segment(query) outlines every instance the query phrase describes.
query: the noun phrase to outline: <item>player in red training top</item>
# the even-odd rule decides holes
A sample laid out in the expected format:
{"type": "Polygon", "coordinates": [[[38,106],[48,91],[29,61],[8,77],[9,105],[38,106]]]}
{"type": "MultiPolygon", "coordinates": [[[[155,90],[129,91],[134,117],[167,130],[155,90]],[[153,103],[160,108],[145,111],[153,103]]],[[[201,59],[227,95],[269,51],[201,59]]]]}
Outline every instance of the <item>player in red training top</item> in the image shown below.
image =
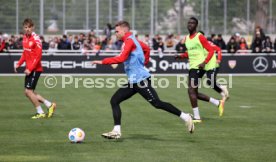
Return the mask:
{"type": "Polygon", "coordinates": [[[28,18],[26,19],[25,19],[23,23],[23,27],[25,34],[23,38],[23,49],[24,49],[21,57],[14,69],[17,74],[17,70],[25,61],[26,65],[26,68],[24,72],[26,74],[25,79],[25,94],[33,104],[38,112],[32,117],[32,119],[36,119],[48,117],[48,118],[52,117],[56,107],[56,103],[52,103],[45,99],[40,95],[34,92],[37,83],[41,73],[43,70],[41,63],[42,51],[42,47],[41,42],[39,36],[33,32],[34,28],[34,24],[32,20],[28,18]],[[48,114],[46,115],[43,110],[40,104],[40,103],[44,103],[45,105],[48,109],[48,114]]]}

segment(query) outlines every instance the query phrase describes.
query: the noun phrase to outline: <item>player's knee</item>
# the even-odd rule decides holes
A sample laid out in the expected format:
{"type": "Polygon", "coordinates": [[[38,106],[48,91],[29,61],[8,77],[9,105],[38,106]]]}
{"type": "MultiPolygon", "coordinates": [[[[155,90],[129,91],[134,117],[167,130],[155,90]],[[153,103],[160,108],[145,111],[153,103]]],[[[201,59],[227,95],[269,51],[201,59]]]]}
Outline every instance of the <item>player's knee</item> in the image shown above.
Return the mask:
{"type": "Polygon", "coordinates": [[[195,93],[195,92],[194,88],[190,87],[188,89],[188,94],[190,95],[195,93]]]}
{"type": "Polygon", "coordinates": [[[162,101],[160,100],[152,100],[151,102],[150,100],[151,105],[158,109],[162,108],[162,101]]]}
{"type": "Polygon", "coordinates": [[[31,95],[32,91],[33,90],[27,89],[25,89],[25,92],[24,92],[27,97],[29,97],[31,95]]]}
{"type": "Polygon", "coordinates": [[[190,98],[195,99],[197,98],[197,91],[196,93],[195,89],[192,88],[188,88],[188,93],[190,97],[190,98]]]}
{"type": "Polygon", "coordinates": [[[190,97],[191,99],[196,100],[198,97],[199,96],[195,94],[191,94],[190,97]]]}
{"type": "Polygon", "coordinates": [[[114,97],[112,97],[110,101],[110,103],[112,106],[117,105],[119,104],[118,100],[114,97]]]}

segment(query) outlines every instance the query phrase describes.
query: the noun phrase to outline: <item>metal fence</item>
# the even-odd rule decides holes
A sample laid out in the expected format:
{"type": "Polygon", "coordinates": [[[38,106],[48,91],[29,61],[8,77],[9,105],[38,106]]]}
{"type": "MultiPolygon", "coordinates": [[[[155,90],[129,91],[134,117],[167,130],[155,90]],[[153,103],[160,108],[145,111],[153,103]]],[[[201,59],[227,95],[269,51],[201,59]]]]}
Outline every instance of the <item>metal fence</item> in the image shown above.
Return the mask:
{"type": "Polygon", "coordinates": [[[12,34],[18,34],[22,29],[22,22],[26,17],[30,17],[35,21],[36,27],[36,31],[41,34],[62,34],[65,30],[70,29],[86,30],[94,29],[98,30],[104,28],[107,22],[113,24],[117,21],[123,19],[129,21],[133,29],[139,31],[140,34],[164,34],[173,33],[182,34],[187,33],[186,27],[187,19],[191,16],[197,17],[200,21],[199,28],[207,33],[212,33],[231,34],[237,32],[244,34],[252,34],[254,27],[260,23],[266,33],[271,34],[276,34],[276,0],[185,0],[8,0],[0,0],[0,32],[12,34]]]}

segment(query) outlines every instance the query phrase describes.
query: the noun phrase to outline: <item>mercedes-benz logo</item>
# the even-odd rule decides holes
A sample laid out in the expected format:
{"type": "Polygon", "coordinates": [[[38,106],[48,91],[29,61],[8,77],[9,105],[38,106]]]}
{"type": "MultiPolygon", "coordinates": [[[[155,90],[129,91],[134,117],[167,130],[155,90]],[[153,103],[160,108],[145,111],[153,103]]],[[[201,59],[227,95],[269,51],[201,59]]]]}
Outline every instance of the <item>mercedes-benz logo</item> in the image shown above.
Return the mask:
{"type": "Polygon", "coordinates": [[[263,72],[267,70],[268,66],[268,60],[264,57],[260,56],[256,58],[253,60],[253,67],[255,71],[259,72],[263,72]]]}

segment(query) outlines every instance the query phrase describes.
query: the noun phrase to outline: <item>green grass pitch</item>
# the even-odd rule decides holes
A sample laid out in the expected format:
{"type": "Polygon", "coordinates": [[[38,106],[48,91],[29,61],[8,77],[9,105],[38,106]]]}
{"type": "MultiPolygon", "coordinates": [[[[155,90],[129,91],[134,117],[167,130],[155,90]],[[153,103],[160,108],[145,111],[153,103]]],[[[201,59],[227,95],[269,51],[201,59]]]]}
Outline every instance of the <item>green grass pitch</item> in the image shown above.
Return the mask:
{"type": "MultiPolygon", "coordinates": [[[[48,99],[58,102],[55,116],[51,119],[31,120],[30,117],[35,113],[35,109],[24,95],[23,77],[6,77],[0,76],[0,130],[0,161],[8,161],[12,162],[21,161],[40,161],[51,162],[55,161],[78,162],[82,161],[99,162],[111,161],[130,162],[153,162],[157,161],[164,162],[213,162],[236,161],[247,162],[252,161],[261,162],[276,161],[276,77],[233,77],[233,86],[230,90],[231,99],[225,103],[225,115],[219,119],[217,109],[210,103],[199,102],[201,116],[204,122],[196,125],[195,133],[191,135],[187,132],[183,122],[178,118],[160,110],[155,109],[140,96],[136,95],[122,104],[122,139],[115,141],[110,141],[101,137],[101,133],[112,130],[113,122],[109,100],[117,88],[91,88],[87,89],[81,86],[75,89],[73,85],[62,88],[59,82],[56,88],[50,89],[45,87],[43,83],[44,76],[40,78],[36,91],[48,99]],[[87,135],[83,144],[71,144],[67,136],[70,128],[81,127],[87,135]]],[[[176,77],[167,77],[170,81],[170,87],[165,89],[160,88],[156,89],[160,98],[173,104],[186,112],[192,112],[187,93],[187,88],[176,89],[176,77]]],[[[215,97],[220,97],[212,89],[201,88],[200,91],[215,97]]],[[[61,81],[60,76],[57,81],[61,81]]]]}

